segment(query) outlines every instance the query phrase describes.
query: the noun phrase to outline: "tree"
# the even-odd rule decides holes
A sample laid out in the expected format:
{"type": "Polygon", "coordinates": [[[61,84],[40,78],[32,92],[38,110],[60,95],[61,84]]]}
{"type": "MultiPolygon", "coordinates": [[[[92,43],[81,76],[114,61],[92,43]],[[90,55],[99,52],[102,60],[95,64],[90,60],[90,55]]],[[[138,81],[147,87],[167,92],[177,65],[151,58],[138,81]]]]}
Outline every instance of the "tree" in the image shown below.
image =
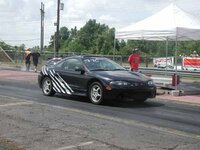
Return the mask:
{"type": "MultiPolygon", "coordinates": [[[[157,41],[135,40],[126,40],[128,41],[123,40],[119,41],[118,39],[115,39],[115,28],[111,28],[104,24],[97,23],[95,19],[89,19],[83,27],[78,30],[76,27],[70,29],[70,30],[66,27],[61,27],[59,33],[60,31],[60,51],[67,52],[89,53],[96,54],[101,54],[106,55],[108,54],[113,55],[113,51],[117,55],[129,55],[135,47],[139,48],[142,55],[153,57],[166,57],[166,41],[157,41]],[[113,49],[115,44],[115,50],[113,49]]],[[[181,42],[178,42],[178,54],[183,52],[189,55],[192,51],[196,50],[200,54],[200,42],[198,41],[185,41],[181,42]]],[[[168,50],[168,56],[175,56],[175,41],[169,41],[168,50]]],[[[52,35],[50,41],[48,50],[53,50],[54,42],[54,35],[52,35]]]]}
{"type": "Polygon", "coordinates": [[[12,50],[13,48],[14,47],[10,45],[5,43],[6,42],[0,41],[0,47],[5,50],[12,50]]]}
{"type": "Polygon", "coordinates": [[[61,42],[67,40],[69,38],[70,34],[70,32],[67,27],[61,27],[60,32],[59,30],[60,34],[59,33],[60,37],[61,42]]]}

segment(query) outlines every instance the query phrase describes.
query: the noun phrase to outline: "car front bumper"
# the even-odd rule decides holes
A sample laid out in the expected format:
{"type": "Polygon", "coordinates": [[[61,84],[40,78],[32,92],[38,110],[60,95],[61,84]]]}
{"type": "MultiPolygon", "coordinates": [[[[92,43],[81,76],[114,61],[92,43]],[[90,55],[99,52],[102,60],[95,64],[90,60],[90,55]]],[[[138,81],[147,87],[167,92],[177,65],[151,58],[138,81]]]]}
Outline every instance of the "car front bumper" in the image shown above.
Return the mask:
{"type": "Polygon", "coordinates": [[[156,97],[156,88],[155,86],[151,86],[151,87],[134,88],[114,88],[111,90],[104,90],[104,97],[110,99],[116,99],[120,97],[124,97],[128,98],[137,99],[137,97],[153,98],[156,97]]]}

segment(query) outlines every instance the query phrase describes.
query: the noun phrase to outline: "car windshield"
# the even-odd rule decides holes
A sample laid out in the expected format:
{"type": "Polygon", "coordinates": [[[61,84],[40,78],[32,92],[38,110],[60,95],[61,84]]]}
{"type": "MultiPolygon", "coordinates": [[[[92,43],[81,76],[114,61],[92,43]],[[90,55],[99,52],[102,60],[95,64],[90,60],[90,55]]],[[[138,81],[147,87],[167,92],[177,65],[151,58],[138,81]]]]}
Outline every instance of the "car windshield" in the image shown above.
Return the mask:
{"type": "Polygon", "coordinates": [[[48,62],[47,60],[46,66],[51,66],[56,64],[61,60],[63,59],[61,58],[54,58],[50,59],[48,62]]]}
{"type": "Polygon", "coordinates": [[[115,62],[111,60],[106,58],[90,57],[88,58],[84,58],[83,61],[87,68],[91,71],[110,71],[121,70],[125,70],[125,68],[124,68],[115,62]]]}

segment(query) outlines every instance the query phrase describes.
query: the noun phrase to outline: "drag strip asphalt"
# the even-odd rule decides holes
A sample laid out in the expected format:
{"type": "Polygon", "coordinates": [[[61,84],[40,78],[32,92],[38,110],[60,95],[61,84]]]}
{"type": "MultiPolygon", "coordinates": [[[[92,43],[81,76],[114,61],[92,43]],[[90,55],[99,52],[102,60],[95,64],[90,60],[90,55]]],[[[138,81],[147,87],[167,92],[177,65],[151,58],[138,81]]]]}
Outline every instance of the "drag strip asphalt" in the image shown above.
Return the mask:
{"type": "Polygon", "coordinates": [[[200,135],[200,121],[199,117],[200,111],[200,106],[191,106],[186,104],[176,103],[171,103],[167,101],[152,99],[143,104],[136,104],[132,102],[128,101],[113,102],[109,102],[102,106],[92,105],[94,104],[89,103],[87,99],[82,97],[69,97],[61,95],[56,95],[53,97],[47,97],[43,95],[41,90],[36,83],[31,84],[27,84],[22,82],[12,82],[10,85],[9,81],[0,81],[0,95],[5,96],[15,97],[28,100],[33,102],[42,103],[55,106],[59,106],[79,110],[111,117],[116,117],[121,119],[132,120],[148,124],[179,131],[197,135],[200,135]]]}

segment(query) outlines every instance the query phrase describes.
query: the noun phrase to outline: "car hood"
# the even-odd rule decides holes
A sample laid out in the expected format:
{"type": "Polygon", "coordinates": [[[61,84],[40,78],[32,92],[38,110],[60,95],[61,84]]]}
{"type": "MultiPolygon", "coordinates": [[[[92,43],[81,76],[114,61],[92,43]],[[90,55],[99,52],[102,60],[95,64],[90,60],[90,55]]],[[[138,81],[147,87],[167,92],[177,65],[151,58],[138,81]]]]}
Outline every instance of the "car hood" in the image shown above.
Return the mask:
{"type": "Polygon", "coordinates": [[[140,73],[128,71],[95,71],[95,74],[100,77],[105,79],[106,78],[108,80],[113,80],[118,81],[116,80],[125,81],[146,81],[150,80],[150,78],[140,73]]]}

